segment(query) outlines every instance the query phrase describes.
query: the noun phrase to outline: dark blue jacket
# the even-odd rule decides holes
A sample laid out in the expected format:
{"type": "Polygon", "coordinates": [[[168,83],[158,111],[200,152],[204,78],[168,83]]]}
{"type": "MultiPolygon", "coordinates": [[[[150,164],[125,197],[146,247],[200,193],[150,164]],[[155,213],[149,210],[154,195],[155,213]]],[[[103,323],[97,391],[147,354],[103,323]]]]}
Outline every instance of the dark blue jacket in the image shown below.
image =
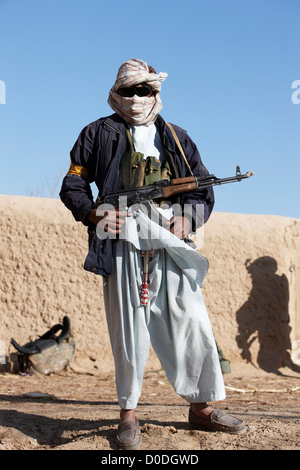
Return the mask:
{"type": "MultiPolygon", "coordinates": [[[[83,177],[69,173],[63,180],[60,196],[66,207],[70,209],[76,221],[80,221],[88,227],[89,235],[89,251],[83,267],[87,270],[105,276],[112,272],[114,263],[114,240],[109,238],[102,240],[95,234],[95,227],[87,219],[88,212],[94,208],[94,203],[90,183],[95,182],[101,197],[117,189],[120,162],[124,152],[126,122],[118,115],[114,114],[107,117],[98,119],[85,127],[81,132],[70,154],[72,164],[87,169],[87,174],[83,177]]],[[[208,171],[203,165],[197,148],[184,129],[173,125],[194,175],[199,176],[207,175],[208,171]]],[[[159,115],[155,123],[160,134],[164,146],[172,155],[175,160],[180,177],[191,176],[170,131],[162,117],[159,115]]],[[[214,195],[212,187],[181,195],[181,204],[191,204],[196,211],[196,204],[204,204],[204,223],[208,219],[212,211],[214,203],[214,195]]],[[[197,229],[194,225],[193,230],[197,229]]]]}

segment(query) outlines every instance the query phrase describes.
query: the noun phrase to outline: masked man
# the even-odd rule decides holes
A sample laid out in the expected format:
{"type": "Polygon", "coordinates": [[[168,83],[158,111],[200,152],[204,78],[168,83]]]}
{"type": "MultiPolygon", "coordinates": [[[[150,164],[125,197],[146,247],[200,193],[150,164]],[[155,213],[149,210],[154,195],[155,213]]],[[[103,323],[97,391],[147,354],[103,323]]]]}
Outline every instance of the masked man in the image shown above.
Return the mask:
{"type": "Polygon", "coordinates": [[[201,288],[208,266],[208,261],[187,243],[187,236],[209,218],[214,204],[214,196],[212,188],[186,193],[159,206],[151,203],[151,210],[164,217],[164,228],[151,219],[148,212],[138,205],[134,207],[102,210],[94,204],[90,183],[95,182],[98,188],[100,202],[110,192],[151,184],[162,179],[207,175],[196,146],[185,131],[177,126],[171,126],[159,115],[162,108],[160,91],[167,74],[159,73],[142,60],[132,59],[121,65],[107,101],[115,113],[90,124],[83,129],[71,152],[71,167],[63,182],[60,194],[61,199],[77,220],[88,226],[90,245],[84,268],[104,277],[104,297],[108,328],[115,363],[116,385],[120,408],[120,423],[116,436],[118,448],[129,449],[135,448],[141,443],[139,424],[135,414],[141,391],[145,364],[148,357],[150,341],[175,391],[190,404],[188,420],[197,429],[216,430],[232,433],[240,433],[246,428],[243,422],[210,406],[207,402],[223,400],[226,395],[216,345],[202,295],[201,288]],[[151,224],[151,236],[142,236],[151,224]]]}

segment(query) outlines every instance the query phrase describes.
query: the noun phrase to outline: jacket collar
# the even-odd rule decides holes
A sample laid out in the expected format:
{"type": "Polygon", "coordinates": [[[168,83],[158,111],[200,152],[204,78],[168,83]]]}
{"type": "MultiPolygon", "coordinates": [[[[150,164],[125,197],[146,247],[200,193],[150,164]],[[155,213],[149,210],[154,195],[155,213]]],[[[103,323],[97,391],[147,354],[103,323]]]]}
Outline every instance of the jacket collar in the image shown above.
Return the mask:
{"type": "MultiPolygon", "coordinates": [[[[155,124],[160,134],[163,144],[167,150],[171,152],[176,153],[176,144],[172,135],[164,120],[161,115],[158,115],[155,124]]],[[[125,129],[129,127],[126,121],[120,117],[117,113],[115,113],[105,118],[104,117],[103,125],[109,130],[114,131],[119,134],[124,135],[125,133],[125,129]]],[[[180,141],[186,133],[186,131],[175,126],[176,130],[180,141]]]]}
{"type": "MultiPolygon", "coordinates": [[[[163,142],[164,147],[169,151],[175,153],[176,153],[177,149],[177,146],[170,130],[166,124],[165,120],[164,120],[159,114],[155,123],[160,133],[161,138],[163,142]]],[[[179,127],[172,124],[180,141],[182,141],[185,139],[187,132],[179,127]]]]}
{"type": "Polygon", "coordinates": [[[128,127],[127,123],[116,113],[113,114],[103,119],[103,125],[107,127],[109,129],[107,130],[112,130],[120,134],[125,134],[125,128],[128,127]]]}

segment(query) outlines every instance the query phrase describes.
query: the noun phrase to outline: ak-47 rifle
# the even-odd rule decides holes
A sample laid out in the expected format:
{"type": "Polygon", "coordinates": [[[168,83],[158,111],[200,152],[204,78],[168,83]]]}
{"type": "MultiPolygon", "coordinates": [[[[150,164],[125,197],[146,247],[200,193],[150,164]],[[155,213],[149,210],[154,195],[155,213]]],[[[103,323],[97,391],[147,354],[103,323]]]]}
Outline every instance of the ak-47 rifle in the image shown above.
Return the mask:
{"type": "Polygon", "coordinates": [[[125,201],[128,208],[131,205],[158,199],[167,200],[180,194],[194,191],[214,186],[226,184],[234,182],[239,182],[254,175],[250,170],[244,174],[241,173],[239,166],[236,166],[236,176],[224,178],[219,178],[212,174],[206,176],[196,177],[192,176],[174,179],[173,180],[167,179],[155,182],[152,184],[139,187],[121,190],[107,194],[104,198],[100,200],[100,204],[109,204],[115,207],[122,206],[121,201],[125,201]]]}

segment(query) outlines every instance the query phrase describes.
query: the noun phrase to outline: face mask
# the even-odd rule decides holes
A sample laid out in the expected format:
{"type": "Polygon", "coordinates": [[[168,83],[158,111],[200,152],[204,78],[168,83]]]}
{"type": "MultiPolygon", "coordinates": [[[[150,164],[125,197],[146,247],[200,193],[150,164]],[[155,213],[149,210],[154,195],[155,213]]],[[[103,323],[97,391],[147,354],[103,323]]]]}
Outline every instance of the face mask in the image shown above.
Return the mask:
{"type": "Polygon", "coordinates": [[[148,125],[153,123],[161,110],[162,106],[160,95],[158,93],[149,97],[139,97],[135,95],[131,98],[124,97],[120,96],[116,91],[111,90],[108,102],[114,111],[122,117],[126,121],[130,124],[137,125],[148,125]]]}
{"type": "Polygon", "coordinates": [[[135,96],[131,98],[127,98],[128,102],[124,103],[124,109],[127,105],[129,114],[132,118],[133,119],[143,120],[147,118],[147,117],[151,111],[155,104],[155,100],[154,96],[150,97],[139,97],[135,96]]]}
{"type": "Polygon", "coordinates": [[[161,84],[166,78],[168,74],[161,72],[157,74],[155,70],[145,62],[139,59],[130,59],[121,65],[118,72],[115,84],[111,89],[109,94],[108,103],[114,111],[130,124],[137,125],[150,125],[155,121],[162,108],[162,104],[160,96],[161,84]],[[131,98],[125,96],[121,97],[117,91],[121,88],[129,88],[140,84],[144,84],[152,89],[156,94],[150,97],[139,97],[135,95],[131,98]],[[133,100],[128,103],[127,98],[133,100]]]}

